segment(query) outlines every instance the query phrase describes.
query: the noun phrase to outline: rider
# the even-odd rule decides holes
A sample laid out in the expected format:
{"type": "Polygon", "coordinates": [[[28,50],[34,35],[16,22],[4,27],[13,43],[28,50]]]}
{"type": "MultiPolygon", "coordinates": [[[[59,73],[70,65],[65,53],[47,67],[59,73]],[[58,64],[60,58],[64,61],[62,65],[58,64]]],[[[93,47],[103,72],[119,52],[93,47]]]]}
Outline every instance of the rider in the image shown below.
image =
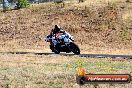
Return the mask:
{"type": "MultiPolygon", "coordinates": [[[[61,26],[55,25],[54,29],[52,29],[50,35],[52,39],[51,42],[52,45],[53,43],[54,47],[57,43],[57,39],[61,38],[57,35],[61,34],[65,35],[71,38],[73,37],[69,34],[69,33],[65,31],[61,28],[59,27],[61,26]]],[[[65,39],[64,41],[66,41],[65,39]]]]}
{"type": "Polygon", "coordinates": [[[55,33],[59,33],[61,29],[60,26],[56,25],[55,24],[54,29],[51,30],[51,34],[50,32],[51,37],[55,35],[57,34],[55,33]]]}

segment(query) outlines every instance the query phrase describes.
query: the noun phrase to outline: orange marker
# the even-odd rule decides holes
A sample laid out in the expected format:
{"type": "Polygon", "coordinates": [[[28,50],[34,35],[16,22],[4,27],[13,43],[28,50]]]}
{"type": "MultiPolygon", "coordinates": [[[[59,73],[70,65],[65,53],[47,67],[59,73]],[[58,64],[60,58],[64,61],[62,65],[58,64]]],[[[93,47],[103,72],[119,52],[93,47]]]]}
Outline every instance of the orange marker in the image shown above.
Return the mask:
{"type": "Polygon", "coordinates": [[[86,73],[84,68],[82,68],[82,66],[78,68],[78,75],[84,76],[85,74],[86,73]]]}

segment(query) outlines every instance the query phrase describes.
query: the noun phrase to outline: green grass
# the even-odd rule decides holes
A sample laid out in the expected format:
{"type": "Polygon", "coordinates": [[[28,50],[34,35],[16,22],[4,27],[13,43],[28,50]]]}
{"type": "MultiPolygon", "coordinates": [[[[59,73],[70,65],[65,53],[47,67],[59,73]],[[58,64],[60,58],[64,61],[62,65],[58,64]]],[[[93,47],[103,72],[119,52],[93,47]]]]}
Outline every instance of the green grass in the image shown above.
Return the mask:
{"type": "MultiPolygon", "coordinates": [[[[68,56],[48,55],[49,56],[29,55],[1,55],[0,58],[0,87],[9,88],[80,88],[80,86],[76,84],[76,80],[75,80],[77,72],[77,68],[80,64],[85,68],[87,73],[93,73],[97,74],[98,73],[103,74],[107,74],[111,73],[115,74],[124,73],[128,73],[132,72],[132,62],[131,60],[123,59],[116,59],[116,60],[109,58],[89,58],[73,56],[72,57],[68,56]]],[[[112,87],[110,88],[120,88],[124,87],[127,88],[131,88],[132,84],[113,84],[112,86],[109,84],[100,84],[97,86],[101,87],[106,88],[112,87]]],[[[95,88],[95,85],[91,84],[87,84],[81,87],[82,88],[95,88]]]]}

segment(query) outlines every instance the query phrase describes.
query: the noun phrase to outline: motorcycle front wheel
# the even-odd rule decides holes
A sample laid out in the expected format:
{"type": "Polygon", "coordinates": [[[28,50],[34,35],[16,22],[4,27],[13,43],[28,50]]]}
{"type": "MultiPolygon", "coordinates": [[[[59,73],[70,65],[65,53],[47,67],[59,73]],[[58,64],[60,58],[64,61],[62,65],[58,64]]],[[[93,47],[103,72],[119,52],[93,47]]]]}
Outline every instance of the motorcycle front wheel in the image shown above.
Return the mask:
{"type": "Polygon", "coordinates": [[[70,48],[73,53],[78,55],[79,53],[80,55],[80,50],[78,46],[74,43],[70,43],[70,48]]]}

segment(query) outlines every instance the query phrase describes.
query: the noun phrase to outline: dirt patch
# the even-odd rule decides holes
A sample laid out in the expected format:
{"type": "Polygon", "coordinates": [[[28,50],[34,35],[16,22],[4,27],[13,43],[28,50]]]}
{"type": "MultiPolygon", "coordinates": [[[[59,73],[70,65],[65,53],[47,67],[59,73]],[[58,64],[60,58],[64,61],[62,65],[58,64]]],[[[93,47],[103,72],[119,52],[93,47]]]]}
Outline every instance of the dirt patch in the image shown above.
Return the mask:
{"type": "MultiPolygon", "coordinates": [[[[131,30],[128,30],[127,27],[122,18],[122,14],[124,10],[120,7],[120,3],[115,5],[112,4],[100,7],[101,6],[95,6],[91,7],[86,5],[81,7],[74,5],[76,6],[70,6],[63,8],[56,6],[52,4],[45,4],[43,7],[42,5],[38,7],[32,7],[28,9],[24,9],[12,11],[9,11],[5,13],[0,13],[1,18],[0,19],[0,38],[1,44],[0,42],[1,49],[5,50],[26,49],[30,49],[43,50],[49,48],[48,43],[44,42],[44,36],[46,36],[50,31],[53,27],[54,24],[59,24],[63,27],[62,28],[69,32],[74,36],[75,40],[75,42],[81,46],[85,45],[86,46],[102,48],[104,48],[104,50],[107,46],[109,49],[114,48],[121,49],[122,51],[125,47],[125,49],[132,50],[132,41],[131,30]]],[[[86,48],[81,50],[86,50],[90,49],[89,47],[84,47],[86,48]]],[[[92,50],[95,51],[97,50],[92,50]]]]}

